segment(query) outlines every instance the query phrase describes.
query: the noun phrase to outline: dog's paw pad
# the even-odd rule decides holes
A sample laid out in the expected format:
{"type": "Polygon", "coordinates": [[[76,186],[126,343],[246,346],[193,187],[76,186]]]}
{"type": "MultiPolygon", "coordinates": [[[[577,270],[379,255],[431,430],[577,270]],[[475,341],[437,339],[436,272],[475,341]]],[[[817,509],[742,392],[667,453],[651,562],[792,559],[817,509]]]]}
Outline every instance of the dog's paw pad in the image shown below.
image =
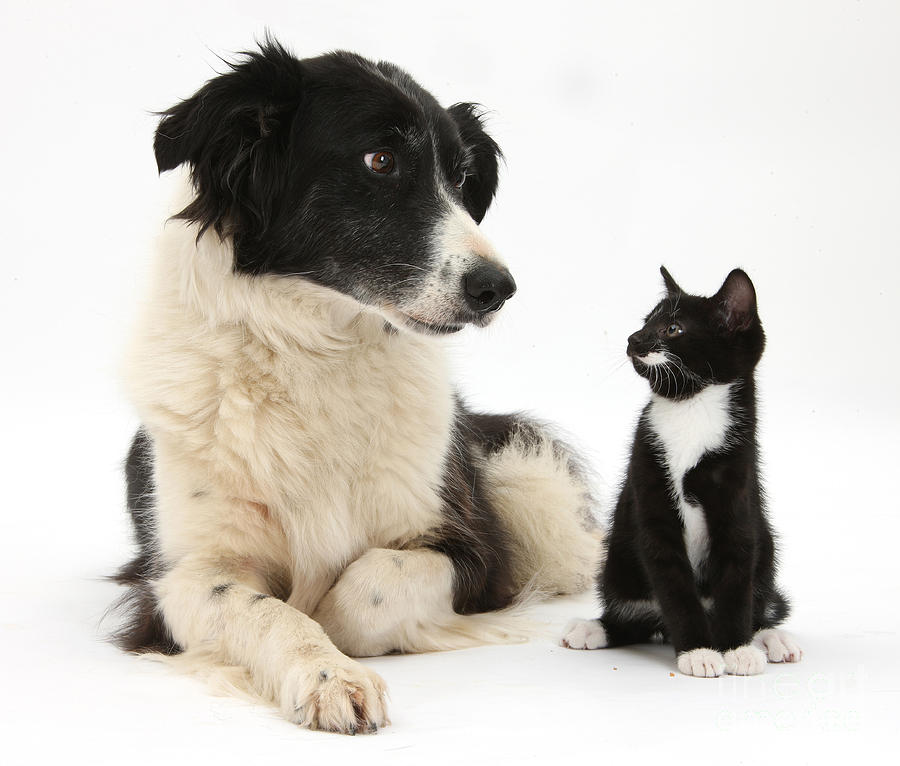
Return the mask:
{"type": "Polygon", "coordinates": [[[711,649],[700,648],[680,653],[677,658],[677,667],[682,674],[700,677],[719,677],[725,672],[725,661],[721,653],[711,649]]]}
{"type": "Polygon", "coordinates": [[[725,652],[724,657],[726,672],[732,675],[756,675],[762,673],[766,664],[766,655],[757,647],[747,644],[725,652]]]}
{"type": "Polygon", "coordinates": [[[576,618],[572,620],[566,625],[560,642],[562,646],[573,649],[586,649],[590,650],[606,647],[608,643],[606,633],[599,620],[588,620],[576,618]]]}
{"type": "Polygon", "coordinates": [[[790,662],[799,662],[803,654],[802,650],[788,633],[775,629],[766,629],[758,631],[753,640],[753,645],[765,653],[769,662],[775,663],[790,662]]]}

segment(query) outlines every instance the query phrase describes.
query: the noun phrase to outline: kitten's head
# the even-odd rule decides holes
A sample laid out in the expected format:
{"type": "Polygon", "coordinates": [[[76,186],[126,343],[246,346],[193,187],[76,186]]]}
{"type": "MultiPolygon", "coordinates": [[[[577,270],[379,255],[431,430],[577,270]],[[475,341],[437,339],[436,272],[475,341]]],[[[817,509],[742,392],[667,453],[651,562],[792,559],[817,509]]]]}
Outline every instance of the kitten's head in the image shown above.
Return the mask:
{"type": "Polygon", "coordinates": [[[684,293],[665,268],[660,267],[667,293],[646,318],[643,328],[629,336],[627,352],[637,373],[647,379],[654,393],[672,399],[686,399],[711,384],[732,382],[750,375],[761,357],[765,342],[765,336],[758,316],[755,290],[749,277],[740,269],[733,270],[715,295],[707,298],[684,293]]]}

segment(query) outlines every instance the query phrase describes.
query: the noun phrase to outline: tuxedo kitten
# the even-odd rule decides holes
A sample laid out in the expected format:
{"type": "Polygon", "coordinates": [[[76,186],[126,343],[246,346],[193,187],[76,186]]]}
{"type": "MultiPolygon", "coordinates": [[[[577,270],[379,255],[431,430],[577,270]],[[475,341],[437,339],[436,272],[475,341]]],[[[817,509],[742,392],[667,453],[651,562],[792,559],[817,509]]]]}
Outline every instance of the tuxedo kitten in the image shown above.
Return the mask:
{"type": "Polygon", "coordinates": [[[689,675],[713,677],[726,672],[741,675],[759,674],[768,662],[798,662],[802,652],[787,634],[773,629],[788,615],[788,603],[774,584],[776,565],[773,535],[765,515],[758,473],[754,370],[763,352],[765,337],[757,312],[756,294],[748,275],[737,269],[731,272],[718,292],[709,298],[685,294],[664,268],[660,268],[668,294],[648,315],[643,328],[628,338],[627,353],[637,373],[648,381],[652,397],[639,419],[625,481],[615,509],[605,566],[597,580],[603,611],[599,620],[576,620],[567,625],[562,645],[581,650],[645,642],[659,633],[674,645],[679,671],[689,675]]]}

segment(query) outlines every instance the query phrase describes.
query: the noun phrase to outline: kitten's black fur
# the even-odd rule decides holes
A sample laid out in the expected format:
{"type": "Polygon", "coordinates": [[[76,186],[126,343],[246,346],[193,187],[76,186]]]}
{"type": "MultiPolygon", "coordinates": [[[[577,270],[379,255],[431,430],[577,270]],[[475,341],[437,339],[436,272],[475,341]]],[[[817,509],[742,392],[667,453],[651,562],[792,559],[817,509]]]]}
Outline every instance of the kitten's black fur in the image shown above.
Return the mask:
{"type": "Polygon", "coordinates": [[[754,370],[762,354],[766,339],[757,312],[755,289],[744,271],[732,270],[717,294],[710,298],[685,294],[663,267],[667,295],[646,318],[644,327],[629,337],[627,352],[637,372],[649,382],[653,395],[638,423],[626,478],[615,511],[605,566],[597,582],[604,610],[601,620],[609,646],[643,642],[660,632],[679,653],[700,647],[724,651],[748,644],[756,630],[777,625],[788,615],[788,603],[774,585],[776,566],[774,538],[766,518],[758,474],[754,370]],[[689,418],[705,417],[704,401],[714,403],[718,391],[726,413],[727,431],[720,447],[702,452],[697,463],[683,473],[682,498],[701,507],[708,534],[707,552],[695,570],[690,560],[677,493],[677,477],[673,475],[662,438],[655,428],[666,415],[694,407],[689,418]],[[653,351],[665,355],[665,362],[651,367],[640,359],[653,351]]]}

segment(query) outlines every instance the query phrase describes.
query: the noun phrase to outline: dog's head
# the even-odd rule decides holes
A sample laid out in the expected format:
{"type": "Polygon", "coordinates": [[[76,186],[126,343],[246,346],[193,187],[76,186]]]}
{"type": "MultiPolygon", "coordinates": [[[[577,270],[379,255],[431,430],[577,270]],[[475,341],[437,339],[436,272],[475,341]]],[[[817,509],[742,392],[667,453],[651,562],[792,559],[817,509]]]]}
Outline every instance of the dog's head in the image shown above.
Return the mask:
{"type": "Polygon", "coordinates": [[[271,274],[311,280],[350,296],[385,316],[391,323],[427,333],[452,333],[468,323],[484,326],[515,290],[515,282],[478,229],[497,189],[499,148],[483,129],[477,106],[465,102],[445,109],[407,74],[389,63],[374,63],[352,53],[338,52],[300,61],[271,39],[203,86],[195,95],[164,112],[154,140],[159,172],[189,164],[196,198],[179,216],[232,240],[235,271],[252,275],[271,274]]]}

